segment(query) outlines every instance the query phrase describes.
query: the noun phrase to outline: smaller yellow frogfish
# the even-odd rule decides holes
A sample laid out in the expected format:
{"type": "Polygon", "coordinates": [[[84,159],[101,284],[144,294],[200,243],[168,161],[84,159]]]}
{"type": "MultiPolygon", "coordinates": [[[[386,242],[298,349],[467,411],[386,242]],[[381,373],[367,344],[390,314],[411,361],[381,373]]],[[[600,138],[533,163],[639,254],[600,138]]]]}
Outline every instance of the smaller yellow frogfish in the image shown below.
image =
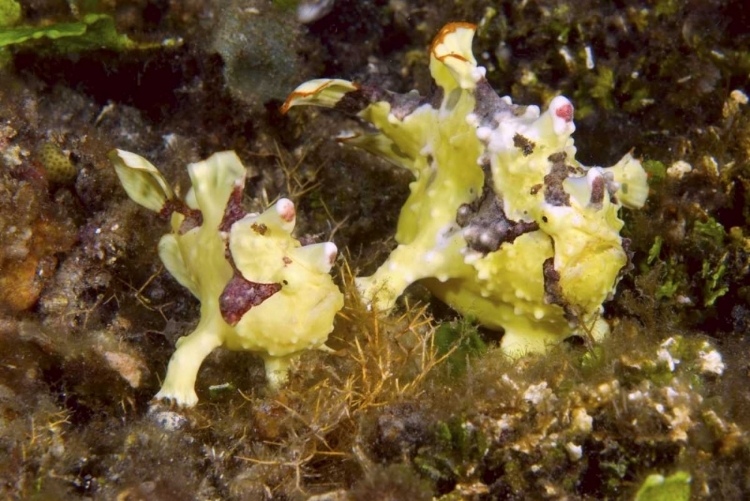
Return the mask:
{"type": "Polygon", "coordinates": [[[201,302],[199,323],[191,334],[179,339],[169,363],[165,380],[155,398],[168,400],[183,406],[194,406],[198,400],[194,387],[198,371],[205,357],[218,347],[256,352],[263,358],[269,387],[276,388],[286,380],[289,366],[294,358],[307,349],[327,349],[324,344],[333,328],[334,317],[343,306],[343,296],[329,274],[337,254],[336,245],[330,242],[302,246],[291,234],[295,225],[295,206],[290,200],[282,198],[261,214],[247,213],[241,203],[245,182],[246,170],[234,152],[219,152],[203,161],[187,165],[192,185],[183,202],[177,197],[159,171],[143,157],[121,150],[113,150],[109,157],[125,190],[134,202],[171,219],[171,232],[164,235],[159,242],[159,255],[167,270],[201,302]]]}

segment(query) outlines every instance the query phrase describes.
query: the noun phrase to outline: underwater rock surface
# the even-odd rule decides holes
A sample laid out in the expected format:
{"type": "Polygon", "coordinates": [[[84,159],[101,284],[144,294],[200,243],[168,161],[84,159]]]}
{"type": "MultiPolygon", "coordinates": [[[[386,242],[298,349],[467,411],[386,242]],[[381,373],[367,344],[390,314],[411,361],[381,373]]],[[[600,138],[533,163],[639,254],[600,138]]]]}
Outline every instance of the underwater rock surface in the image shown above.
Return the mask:
{"type": "Polygon", "coordinates": [[[247,101],[227,84],[226,64],[212,43],[231,26],[222,2],[0,2],[0,38],[65,23],[67,42],[45,36],[0,46],[0,499],[642,499],[664,487],[684,495],[686,485],[693,499],[743,499],[750,493],[747,333],[750,324],[750,21],[742,1],[622,2],[605,8],[590,2],[400,1],[401,2],[339,0],[320,18],[303,25],[297,17],[298,1],[234,1],[238,19],[270,20],[260,31],[272,46],[289,35],[263,29],[289,25],[301,44],[284,48],[285,71],[254,72],[265,90],[247,101]],[[353,276],[373,273],[396,244],[384,237],[395,233],[399,212],[408,195],[409,176],[330,139],[341,131],[369,132],[362,122],[310,108],[283,116],[279,109],[285,96],[307,77],[339,78],[404,93],[431,94],[427,68],[431,38],[447,23],[465,21],[477,24],[473,48],[486,80],[513,101],[547,106],[557,94],[575,102],[577,160],[586,165],[611,165],[632,145],[649,176],[651,196],[642,210],[624,215],[622,236],[631,240],[633,270],[621,280],[604,317],[612,332],[594,348],[573,339],[541,354],[510,360],[498,348],[500,335],[478,327],[431,297],[419,284],[409,288],[388,314],[369,311],[358,295],[353,276]],[[149,157],[182,195],[190,185],[184,165],[232,149],[249,169],[242,203],[245,210],[259,213],[280,198],[292,199],[297,210],[296,238],[303,243],[334,241],[341,254],[333,278],[346,297],[327,344],[334,352],[306,351],[277,394],[267,392],[263,362],[251,353],[217,350],[205,360],[196,385],[200,403],[189,411],[153,406],[152,403],[177,339],[196,327],[200,304],[158,261],[157,243],[164,229],[125,197],[106,153],[116,146],[149,157]]]}

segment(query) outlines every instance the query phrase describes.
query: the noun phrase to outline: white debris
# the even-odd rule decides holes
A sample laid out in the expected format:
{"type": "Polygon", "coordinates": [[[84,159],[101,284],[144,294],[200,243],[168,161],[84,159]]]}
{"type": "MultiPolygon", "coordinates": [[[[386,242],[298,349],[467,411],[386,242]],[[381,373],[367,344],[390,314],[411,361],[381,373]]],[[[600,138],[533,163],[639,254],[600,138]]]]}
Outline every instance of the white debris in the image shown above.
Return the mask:
{"type": "MultiPolygon", "coordinates": [[[[722,375],[725,368],[722,356],[716,349],[712,349],[709,351],[701,351],[699,356],[701,361],[700,370],[704,373],[709,373],[717,375],[722,375]]],[[[707,342],[704,347],[707,348],[710,346],[707,342]]]]}
{"type": "Polygon", "coordinates": [[[547,382],[543,382],[536,385],[530,385],[524,393],[524,400],[528,401],[534,405],[537,405],[543,401],[545,397],[547,397],[550,391],[547,387],[547,382]]]}
{"type": "Polygon", "coordinates": [[[161,429],[171,432],[176,431],[184,427],[188,422],[186,418],[177,412],[169,411],[162,411],[151,414],[151,418],[161,429]]]}
{"type": "Polygon", "coordinates": [[[297,7],[297,18],[300,23],[307,24],[319,20],[329,13],[330,13],[334,6],[335,0],[302,0],[297,7]]]}
{"type": "Polygon", "coordinates": [[[667,175],[673,178],[678,179],[682,179],[684,175],[692,171],[692,167],[689,163],[682,160],[679,160],[672,164],[667,170],[667,175]]]}
{"type": "Polygon", "coordinates": [[[587,412],[585,408],[581,407],[573,410],[572,415],[571,428],[581,431],[585,433],[591,433],[593,426],[593,419],[587,412]]]}
{"type": "Polygon", "coordinates": [[[576,461],[580,460],[583,454],[582,446],[576,444],[572,442],[565,443],[566,450],[571,461],[576,461]]]}

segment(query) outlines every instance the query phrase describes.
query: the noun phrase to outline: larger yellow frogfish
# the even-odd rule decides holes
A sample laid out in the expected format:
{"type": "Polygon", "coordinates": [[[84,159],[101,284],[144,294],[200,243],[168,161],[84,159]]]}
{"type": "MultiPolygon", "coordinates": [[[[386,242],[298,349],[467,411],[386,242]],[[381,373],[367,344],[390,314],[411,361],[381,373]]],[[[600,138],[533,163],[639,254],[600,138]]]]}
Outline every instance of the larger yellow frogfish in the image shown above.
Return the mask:
{"type": "Polygon", "coordinates": [[[602,316],[602,303],[613,295],[618,281],[629,266],[628,242],[619,235],[624,222],[617,216],[621,207],[641,208],[649,195],[646,175],[639,161],[628,153],[612,167],[587,167],[575,160],[573,105],[563,95],[553,98],[544,112],[538,107],[513,104],[509,97],[499,97],[485,79],[485,68],[478,66],[471,49],[475,25],[457,22],[443,27],[430,47],[430,72],[437,86],[433,96],[423,97],[413,93],[403,95],[338,79],[318,79],[304,83],[291,93],[281,111],[304,104],[331,107],[357,116],[375,126],[378,132],[340,137],[340,141],[367,150],[411,171],[410,195],[400,213],[396,236],[398,245],[374,275],[356,280],[365,299],[378,308],[390,308],[409,284],[419,281],[453,308],[492,329],[505,330],[500,347],[509,354],[540,350],[577,332],[598,339],[610,330],[602,316]]]}

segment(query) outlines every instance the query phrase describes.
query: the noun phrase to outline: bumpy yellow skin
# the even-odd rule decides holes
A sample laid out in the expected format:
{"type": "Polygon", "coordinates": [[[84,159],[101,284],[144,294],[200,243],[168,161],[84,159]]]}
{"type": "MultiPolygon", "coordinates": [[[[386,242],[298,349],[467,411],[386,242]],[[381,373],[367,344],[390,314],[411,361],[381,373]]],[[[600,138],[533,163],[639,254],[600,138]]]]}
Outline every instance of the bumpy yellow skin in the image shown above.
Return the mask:
{"type": "Polygon", "coordinates": [[[617,214],[622,204],[636,208],[644,205],[648,192],[646,176],[639,162],[628,154],[612,168],[586,167],[575,161],[573,107],[565,97],[557,96],[543,114],[538,107],[513,105],[509,97],[500,98],[490,88],[470,49],[475,27],[465,22],[445,26],[431,45],[430,71],[440,91],[430,99],[398,95],[342,80],[314,80],[303,84],[290,95],[282,111],[298,105],[330,106],[355,114],[378,128],[378,133],[339,139],[375,153],[412,172],[411,193],[400,214],[396,238],[398,245],[373,276],[357,279],[364,297],[380,308],[390,308],[408,285],[418,280],[455,309],[474,318],[487,327],[505,330],[501,348],[510,354],[538,350],[582,330],[598,338],[609,330],[601,316],[602,303],[611,296],[629,259],[619,232],[623,224],[617,214]]]}
{"type": "Polygon", "coordinates": [[[257,352],[264,358],[267,378],[271,387],[277,387],[285,381],[288,368],[293,358],[306,349],[325,349],[324,343],[332,329],[335,315],[343,306],[343,296],[328,274],[338,251],[332,242],[303,246],[291,236],[295,219],[294,204],[284,198],[261,214],[245,214],[238,203],[244,186],[246,172],[235,152],[216,153],[207,160],[188,165],[192,186],[184,202],[177,201],[169,185],[154,166],[140,156],[115,149],[110,156],[121,182],[132,199],[147,208],[164,213],[171,212],[172,232],[163,236],[159,243],[159,254],[167,270],[201,301],[201,318],[194,332],[179,339],[157,399],[167,399],[184,406],[194,406],[198,401],[194,386],[200,365],[207,355],[217,347],[257,352]],[[250,296],[255,296],[257,305],[251,301],[250,296]]]}

